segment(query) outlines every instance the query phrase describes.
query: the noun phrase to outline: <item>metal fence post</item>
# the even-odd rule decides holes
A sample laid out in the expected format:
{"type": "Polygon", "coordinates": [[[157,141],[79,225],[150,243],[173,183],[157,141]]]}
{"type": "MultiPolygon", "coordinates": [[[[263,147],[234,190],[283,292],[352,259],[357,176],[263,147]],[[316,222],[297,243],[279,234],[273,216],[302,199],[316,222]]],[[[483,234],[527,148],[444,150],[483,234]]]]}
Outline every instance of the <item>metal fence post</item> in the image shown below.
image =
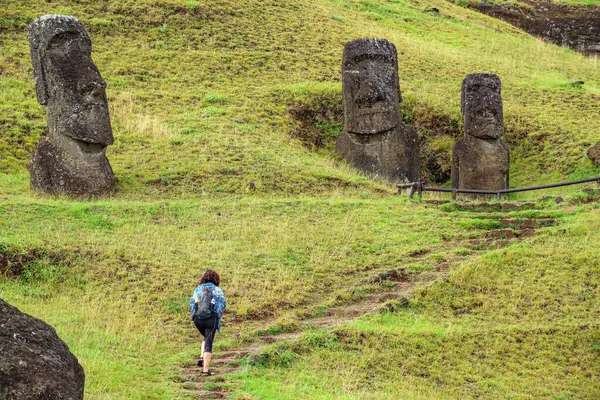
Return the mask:
{"type": "Polygon", "coordinates": [[[415,189],[414,185],[410,187],[409,194],[409,199],[412,199],[414,195],[415,189]]]}

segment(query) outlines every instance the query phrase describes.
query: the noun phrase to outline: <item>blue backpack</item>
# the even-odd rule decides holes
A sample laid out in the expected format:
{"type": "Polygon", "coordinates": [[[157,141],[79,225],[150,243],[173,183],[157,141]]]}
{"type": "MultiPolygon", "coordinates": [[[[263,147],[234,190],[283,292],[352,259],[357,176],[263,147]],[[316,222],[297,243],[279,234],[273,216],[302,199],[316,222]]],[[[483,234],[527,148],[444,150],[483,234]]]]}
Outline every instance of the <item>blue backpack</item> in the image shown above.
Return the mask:
{"type": "Polygon", "coordinates": [[[196,300],[194,313],[193,316],[193,320],[198,319],[207,319],[216,316],[216,314],[214,311],[215,300],[213,294],[213,288],[209,287],[202,287],[200,291],[200,295],[196,300]]]}

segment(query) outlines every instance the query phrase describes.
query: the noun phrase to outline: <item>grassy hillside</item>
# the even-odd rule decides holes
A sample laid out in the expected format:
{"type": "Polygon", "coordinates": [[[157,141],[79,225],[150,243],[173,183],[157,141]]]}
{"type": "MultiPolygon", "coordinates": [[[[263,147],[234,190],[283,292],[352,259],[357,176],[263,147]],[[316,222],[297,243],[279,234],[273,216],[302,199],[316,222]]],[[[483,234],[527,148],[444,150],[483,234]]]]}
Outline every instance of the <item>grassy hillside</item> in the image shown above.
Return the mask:
{"type": "Polygon", "coordinates": [[[20,5],[10,1],[0,26],[2,30],[2,82],[3,132],[0,148],[0,170],[23,174],[32,146],[44,132],[44,110],[35,103],[25,30],[27,22],[43,13],[57,12],[77,15],[90,30],[95,48],[94,58],[109,85],[108,91],[117,143],[108,150],[123,194],[194,195],[204,192],[248,193],[253,192],[311,193],[332,189],[339,180],[353,182],[357,179],[335,167],[334,155],[328,152],[324,158],[308,152],[289,138],[295,124],[287,110],[294,105],[311,109],[327,107],[328,101],[340,105],[340,55],[345,41],[362,36],[382,36],[391,39],[399,49],[401,84],[405,98],[406,119],[419,124],[424,141],[423,158],[435,157],[447,172],[451,145],[461,135],[460,84],[466,74],[478,71],[496,72],[502,78],[508,135],[513,153],[512,182],[518,185],[589,173],[585,151],[598,137],[598,61],[533,40],[506,24],[446,3],[411,3],[378,1],[306,2],[83,2],[49,3],[41,1],[20,5]],[[568,83],[578,78],[586,82],[583,88],[571,88],[568,83]],[[441,14],[427,11],[435,5],[441,14]]]}
{"type": "Polygon", "coordinates": [[[600,306],[598,295],[600,270],[597,231],[600,221],[597,207],[591,213],[587,210],[577,217],[570,217],[564,226],[535,241],[493,252],[454,271],[448,280],[420,292],[409,306],[393,314],[374,315],[321,334],[307,333],[297,341],[271,351],[277,355],[243,377],[244,389],[269,399],[319,398],[376,399],[468,399],[475,398],[498,399],[594,399],[600,396],[597,380],[600,376],[600,327],[597,316],[600,306]]]}
{"type": "Polygon", "coordinates": [[[183,398],[177,363],[188,363],[198,354],[198,338],[187,318],[187,300],[202,271],[209,266],[221,272],[229,305],[217,351],[257,340],[261,332],[299,331],[299,321],[333,306],[353,303],[387,287],[372,281],[374,275],[396,268],[415,274],[449,264],[453,271],[449,280],[430,287],[393,314],[371,316],[331,330],[310,330],[298,339],[272,349],[270,358],[248,366],[243,374],[229,381],[239,398],[390,398],[514,398],[597,399],[599,331],[599,201],[572,188],[550,192],[566,195],[571,203],[539,202],[527,210],[507,214],[511,219],[552,216],[559,225],[538,230],[538,236],[500,250],[472,247],[471,239],[482,240],[504,215],[464,213],[451,206],[439,207],[392,196],[393,187],[366,179],[336,157],[331,146],[341,128],[340,61],[344,43],[358,37],[386,37],[398,46],[404,119],[418,126],[426,175],[444,185],[452,144],[461,136],[460,85],[466,73],[495,72],[502,78],[508,143],[511,148],[511,185],[516,186],[599,175],[584,153],[599,138],[600,89],[598,60],[532,39],[511,26],[441,0],[423,1],[235,1],[143,0],[24,2],[5,0],[0,18],[0,297],[53,325],[86,369],[86,398],[101,399],[183,398]],[[106,81],[116,143],[107,150],[118,180],[118,191],[110,198],[87,202],[49,198],[29,192],[26,166],[33,146],[45,133],[45,110],[35,100],[26,28],[31,19],[50,12],[76,15],[89,30],[94,46],[93,57],[106,81]],[[582,88],[568,85],[576,78],[586,81],[582,88]]]}

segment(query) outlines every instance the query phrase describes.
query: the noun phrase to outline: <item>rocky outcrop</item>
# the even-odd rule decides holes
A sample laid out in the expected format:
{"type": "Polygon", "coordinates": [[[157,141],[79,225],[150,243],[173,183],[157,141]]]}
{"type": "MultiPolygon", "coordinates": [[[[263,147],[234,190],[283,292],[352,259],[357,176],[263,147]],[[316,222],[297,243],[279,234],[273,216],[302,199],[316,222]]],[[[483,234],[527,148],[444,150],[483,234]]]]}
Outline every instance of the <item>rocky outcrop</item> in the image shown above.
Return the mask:
{"type": "Polygon", "coordinates": [[[481,12],[487,15],[504,20],[524,30],[530,34],[541,37],[546,40],[561,46],[567,47],[588,55],[595,55],[600,54],[600,7],[582,6],[578,7],[551,3],[525,0],[519,4],[511,4],[507,3],[499,4],[488,4],[484,1],[476,8],[481,12]]]}
{"type": "Polygon", "coordinates": [[[21,312],[16,308],[0,299],[0,399],[21,400],[68,400],[83,399],[85,377],[83,368],[64,342],[58,337],[54,328],[42,321],[21,312]]]}

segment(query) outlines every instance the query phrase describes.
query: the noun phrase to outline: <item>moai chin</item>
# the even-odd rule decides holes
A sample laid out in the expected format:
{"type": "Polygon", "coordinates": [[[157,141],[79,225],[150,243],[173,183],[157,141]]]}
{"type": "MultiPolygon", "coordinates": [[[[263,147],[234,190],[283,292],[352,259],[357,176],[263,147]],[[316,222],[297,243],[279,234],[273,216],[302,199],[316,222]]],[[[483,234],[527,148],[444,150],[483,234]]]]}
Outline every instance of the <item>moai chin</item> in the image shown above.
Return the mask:
{"type": "Polygon", "coordinates": [[[380,177],[396,182],[406,180],[413,181],[419,178],[419,146],[417,130],[401,122],[399,107],[401,96],[399,84],[397,51],[394,45],[386,39],[359,39],[347,43],[344,49],[342,70],[343,102],[345,117],[345,127],[338,137],[335,148],[345,159],[368,175],[380,177]]]}
{"type": "Polygon", "coordinates": [[[500,138],[504,134],[503,117],[503,107],[501,95],[501,82],[498,76],[494,74],[477,73],[469,75],[463,80],[461,99],[461,111],[464,116],[464,125],[465,135],[463,139],[459,140],[453,149],[452,176],[452,187],[462,189],[489,190],[500,190],[509,188],[509,148],[500,138]]]}
{"type": "Polygon", "coordinates": [[[91,57],[91,40],[83,26],[75,17],[60,15],[46,15],[33,20],[28,29],[34,77],[38,102],[47,108],[48,135],[39,143],[33,153],[30,165],[31,185],[34,190],[54,194],[62,193],[78,196],[96,196],[108,193],[114,189],[115,181],[112,169],[105,155],[106,149],[114,140],[110,123],[106,93],[106,85],[91,57]]]}

